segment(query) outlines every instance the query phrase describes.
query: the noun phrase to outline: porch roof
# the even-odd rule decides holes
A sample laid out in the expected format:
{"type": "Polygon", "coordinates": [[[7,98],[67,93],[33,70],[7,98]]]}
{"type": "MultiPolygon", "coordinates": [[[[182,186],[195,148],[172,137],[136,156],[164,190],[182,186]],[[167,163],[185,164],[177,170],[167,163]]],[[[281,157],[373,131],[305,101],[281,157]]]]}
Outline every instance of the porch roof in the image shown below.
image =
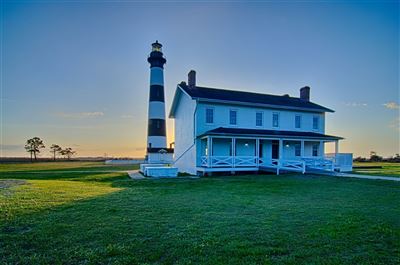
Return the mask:
{"type": "Polygon", "coordinates": [[[209,135],[215,135],[238,136],[258,136],[278,138],[297,138],[308,139],[329,140],[340,140],[345,138],[329,135],[319,133],[311,132],[292,131],[274,130],[253,129],[231,128],[220,127],[215,129],[207,131],[198,137],[209,135]]]}

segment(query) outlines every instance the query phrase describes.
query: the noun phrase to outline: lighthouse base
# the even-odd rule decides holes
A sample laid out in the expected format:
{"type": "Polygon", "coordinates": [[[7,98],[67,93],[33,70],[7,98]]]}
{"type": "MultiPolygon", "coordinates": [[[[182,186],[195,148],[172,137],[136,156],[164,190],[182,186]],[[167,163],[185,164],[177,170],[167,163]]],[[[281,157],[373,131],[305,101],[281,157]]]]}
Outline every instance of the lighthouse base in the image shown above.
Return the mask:
{"type": "Polygon", "coordinates": [[[146,162],[150,164],[171,164],[173,161],[173,153],[162,153],[156,152],[158,153],[154,153],[148,152],[146,158],[146,162]]]}

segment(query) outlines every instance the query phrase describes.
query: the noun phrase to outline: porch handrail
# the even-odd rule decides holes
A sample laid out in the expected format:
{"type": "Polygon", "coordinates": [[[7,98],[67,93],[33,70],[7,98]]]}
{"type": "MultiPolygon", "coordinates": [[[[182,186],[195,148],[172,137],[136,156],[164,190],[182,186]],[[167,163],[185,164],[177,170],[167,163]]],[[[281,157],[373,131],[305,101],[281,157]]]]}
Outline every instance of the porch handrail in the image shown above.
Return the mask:
{"type": "Polygon", "coordinates": [[[306,165],[305,161],[299,160],[279,159],[265,158],[261,157],[259,158],[260,164],[260,166],[262,166],[279,169],[288,170],[300,171],[300,172],[304,173],[306,165]]]}
{"type": "Polygon", "coordinates": [[[210,167],[247,167],[245,166],[252,167],[256,167],[257,165],[257,157],[255,156],[202,156],[201,159],[201,166],[210,167]]]}
{"type": "Polygon", "coordinates": [[[305,169],[306,165],[305,161],[299,160],[291,160],[281,159],[280,162],[280,168],[283,169],[289,169],[301,171],[304,175],[305,172],[305,169]]]}
{"type": "Polygon", "coordinates": [[[215,167],[232,166],[233,164],[233,157],[231,156],[210,156],[210,161],[211,167],[215,167]]]}
{"type": "Polygon", "coordinates": [[[229,167],[233,168],[248,167],[256,167],[263,166],[270,167],[278,169],[297,171],[304,173],[306,168],[307,162],[302,160],[278,159],[265,158],[254,156],[201,156],[201,166],[210,167],[229,167]]]}
{"type": "Polygon", "coordinates": [[[321,157],[303,157],[302,159],[304,160],[306,167],[308,167],[314,169],[323,170],[334,171],[335,163],[335,159],[330,157],[331,158],[321,157]]]}
{"type": "Polygon", "coordinates": [[[257,156],[235,156],[233,157],[234,163],[234,167],[241,166],[257,166],[257,156]]]}

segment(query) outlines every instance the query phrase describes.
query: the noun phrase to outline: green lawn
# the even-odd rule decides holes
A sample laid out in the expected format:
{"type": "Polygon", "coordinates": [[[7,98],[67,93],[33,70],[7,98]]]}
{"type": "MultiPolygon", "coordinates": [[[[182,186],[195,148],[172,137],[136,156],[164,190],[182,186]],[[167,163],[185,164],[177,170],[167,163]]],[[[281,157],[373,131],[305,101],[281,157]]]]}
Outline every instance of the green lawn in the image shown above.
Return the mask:
{"type": "Polygon", "coordinates": [[[375,175],[386,176],[396,177],[400,177],[400,163],[377,162],[355,162],[353,166],[367,167],[372,166],[380,166],[383,168],[358,168],[360,169],[355,168],[353,169],[353,173],[360,174],[375,175]]]}
{"type": "Polygon", "coordinates": [[[124,172],[99,172],[113,169],[120,170],[133,167],[120,167],[104,166],[98,163],[44,163],[36,164],[0,165],[0,264],[400,264],[400,186],[399,182],[296,175],[259,175],[194,179],[130,180],[124,172]],[[86,173],[76,172],[84,169],[90,171],[86,173]]]}

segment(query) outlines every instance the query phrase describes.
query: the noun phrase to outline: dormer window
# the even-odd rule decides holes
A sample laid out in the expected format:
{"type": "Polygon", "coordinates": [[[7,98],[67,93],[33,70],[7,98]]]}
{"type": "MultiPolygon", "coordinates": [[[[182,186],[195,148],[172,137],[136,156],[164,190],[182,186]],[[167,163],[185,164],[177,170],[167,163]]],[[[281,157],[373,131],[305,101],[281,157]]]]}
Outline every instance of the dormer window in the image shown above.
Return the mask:
{"type": "Polygon", "coordinates": [[[301,116],[300,115],[296,115],[295,118],[295,128],[301,128],[301,116]]]}
{"type": "Polygon", "coordinates": [[[263,112],[256,112],[256,126],[260,127],[263,126],[263,112]]]}
{"type": "Polygon", "coordinates": [[[279,113],[275,112],[272,114],[272,126],[275,127],[279,127],[279,113]]]}
{"type": "Polygon", "coordinates": [[[214,122],[214,109],[212,108],[206,108],[206,123],[209,124],[213,124],[214,122]]]}
{"type": "Polygon", "coordinates": [[[314,130],[318,130],[319,128],[319,116],[313,116],[313,128],[314,130]]]}
{"type": "Polygon", "coordinates": [[[237,110],[230,110],[229,120],[229,124],[232,125],[237,125],[237,110]]]}

